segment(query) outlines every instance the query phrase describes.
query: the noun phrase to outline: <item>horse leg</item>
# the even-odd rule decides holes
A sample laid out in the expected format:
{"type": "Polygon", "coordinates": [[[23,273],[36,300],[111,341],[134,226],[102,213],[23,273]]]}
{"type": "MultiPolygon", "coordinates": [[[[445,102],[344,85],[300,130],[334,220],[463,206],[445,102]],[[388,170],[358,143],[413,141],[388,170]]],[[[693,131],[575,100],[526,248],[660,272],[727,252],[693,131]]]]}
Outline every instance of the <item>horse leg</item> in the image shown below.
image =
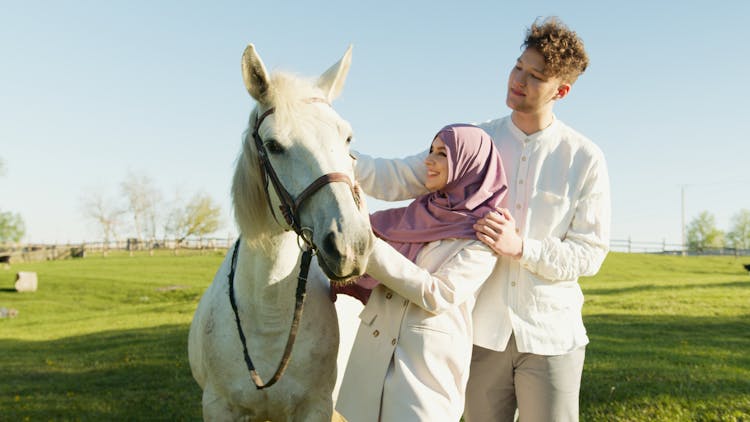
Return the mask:
{"type": "Polygon", "coordinates": [[[213,422],[233,422],[241,420],[242,414],[235,409],[225,398],[217,394],[210,383],[206,385],[203,394],[202,402],[203,412],[203,420],[213,422]]]}
{"type": "Polygon", "coordinates": [[[334,413],[332,401],[330,398],[326,400],[319,397],[308,397],[305,401],[299,404],[296,408],[294,412],[293,422],[327,422],[336,421],[333,416],[334,413]]]}

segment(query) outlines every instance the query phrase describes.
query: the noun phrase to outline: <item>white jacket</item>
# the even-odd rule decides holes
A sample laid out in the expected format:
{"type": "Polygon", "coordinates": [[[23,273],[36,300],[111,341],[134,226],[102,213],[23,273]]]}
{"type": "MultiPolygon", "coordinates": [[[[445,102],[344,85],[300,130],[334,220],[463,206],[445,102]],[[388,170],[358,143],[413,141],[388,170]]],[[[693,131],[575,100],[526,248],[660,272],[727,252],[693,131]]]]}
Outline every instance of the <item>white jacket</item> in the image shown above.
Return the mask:
{"type": "Polygon", "coordinates": [[[339,392],[336,409],[350,422],[459,420],[462,414],[472,352],[472,311],[477,291],[491,273],[496,257],[489,248],[477,240],[449,239],[429,243],[420,252],[414,264],[381,239],[377,240],[366,271],[381,282],[374,290],[360,316],[361,321],[339,392]]]}
{"type": "MultiPolygon", "coordinates": [[[[610,192],[608,172],[602,152],[592,142],[557,119],[546,129],[531,135],[526,135],[516,127],[509,116],[479,125],[492,136],[502,156],[508,182],[507,206],[516,220],[519,233],[524,239],[523,257],[519,260],[503,257],[499,259],[492,275],[483,286],[474,309],[474,344],[494,350],[503,350],[513,332],[519,351],[543,355],[564,354],[587,344],[588,340],[581,316],[583,297],[578,281],[578,277],[594,275],[599,269],[609,249],[610,219],[610,192]]],[[[391,201],[412,198],[425,192],[424,184],[424,153],[397,160],[377,159],[357,154],[356,176],[364,191],[373,197],[391,201]]]]}

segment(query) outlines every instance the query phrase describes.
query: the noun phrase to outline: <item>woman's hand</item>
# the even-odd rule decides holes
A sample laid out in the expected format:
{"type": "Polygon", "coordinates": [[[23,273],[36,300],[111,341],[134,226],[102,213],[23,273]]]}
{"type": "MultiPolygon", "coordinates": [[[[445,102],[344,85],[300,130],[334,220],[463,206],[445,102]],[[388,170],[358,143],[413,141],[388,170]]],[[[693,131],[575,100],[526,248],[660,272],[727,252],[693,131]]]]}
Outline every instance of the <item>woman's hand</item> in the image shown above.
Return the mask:
{"type": "Polygon", "coordinates": [[[515,220],[507,209],[501,209],[497,212],[490,212],[476,222],[473,226],[478,239],[490,247],[496,254],[520,259],[523,253],[523,239],[519,236],[515,220]]]}

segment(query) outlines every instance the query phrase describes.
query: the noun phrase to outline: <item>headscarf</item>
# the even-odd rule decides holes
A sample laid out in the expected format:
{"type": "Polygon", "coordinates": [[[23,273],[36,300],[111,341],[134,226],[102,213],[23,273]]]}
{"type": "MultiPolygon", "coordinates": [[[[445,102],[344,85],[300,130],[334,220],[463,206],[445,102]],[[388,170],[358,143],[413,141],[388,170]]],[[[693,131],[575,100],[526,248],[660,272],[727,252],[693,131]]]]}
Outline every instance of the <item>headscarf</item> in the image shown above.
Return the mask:
{"type": "MultiPolygon", "coordinates": [[[[406,207],[384,210],[373,213],[370,217],[372,229],[376,235],[384,240],[413,262],[426,243],[447,238],[476,239],[474,223],[488,212],[499,208],[507,190],[507,182],[500,155],[490,136],[481,128],[466,124],[453,124],[444,127],[436,134],[446,145],[448,164],[448,179],[445,187],[418,197],[406,207]]],[[[373,289],[378,282],[366,274],[356,281],[358,286],[373,289]]]]}

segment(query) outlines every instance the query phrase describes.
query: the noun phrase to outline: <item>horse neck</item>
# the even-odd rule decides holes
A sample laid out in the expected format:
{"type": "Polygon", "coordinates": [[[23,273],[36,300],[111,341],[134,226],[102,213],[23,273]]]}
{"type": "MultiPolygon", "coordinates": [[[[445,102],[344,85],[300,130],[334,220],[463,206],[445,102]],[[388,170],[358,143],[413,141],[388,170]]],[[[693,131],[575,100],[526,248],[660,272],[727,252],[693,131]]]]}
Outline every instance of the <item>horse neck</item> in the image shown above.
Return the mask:
{"type": "Polygon", "coordinates": [[[265,238],[261,241],[245,241],[241,242],[237,263],[235,279],[235,290],[238,302],[247,306],[247,312],[263,322],[263,327],[270,330],[279,329],[288,329],[287,318],[292,315],[295,302],[295,293],[299,268],[300,249],[297,245],[296,233],[290,232],[284,232],[279,234],[265,238]]]}

